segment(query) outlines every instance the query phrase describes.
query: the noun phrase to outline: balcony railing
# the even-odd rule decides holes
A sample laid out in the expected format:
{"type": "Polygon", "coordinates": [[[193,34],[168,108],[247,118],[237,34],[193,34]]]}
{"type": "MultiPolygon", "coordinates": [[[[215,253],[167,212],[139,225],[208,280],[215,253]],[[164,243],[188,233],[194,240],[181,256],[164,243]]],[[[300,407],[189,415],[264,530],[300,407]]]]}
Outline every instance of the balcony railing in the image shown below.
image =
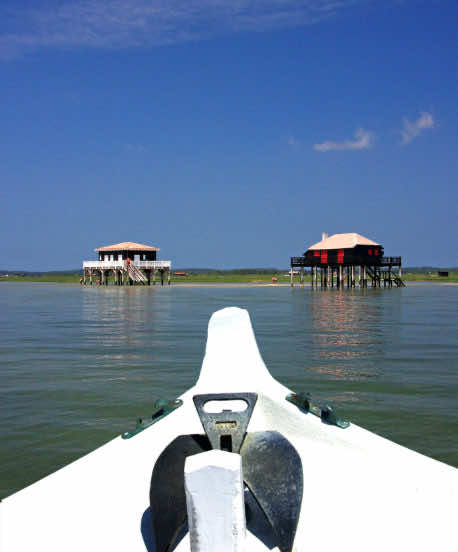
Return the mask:
{"type": "Polygon", "coordinates": [[[310,266],[310,264],[308,264],[305,258],[306,257],[291,257],[291,266],[310,266]]]}
{"type": "Polygon", "coordinates": [[[394,257],[378,256],[366,256],[356,255],[348,251],[340,263],[336,254],[326,256],[326,261],[322,262],[321,260],[321,256],[305,257],[291,257],[291,267],[308,267],[326,265],[335,266],[342,265],[347,266],[352,265],[381,266],[401,266],[401,257],[399,256],[394,257]]]}
{"type": "Polygon", "coordinates": [[[401,257],[388,257],[384,256],[380,258],[380,264],[385,265],[401,265],[401,257]]]}
{"type": "MultiPolygon", "coordinates": [[[[126,261],[123,260],[119,261],[83,261],[83,269],[122,269],[125,267],[126,261]]],[[[131,263],[141,269],[171,269],[171,260],[165,261],[131,261],[131,263]]]]}

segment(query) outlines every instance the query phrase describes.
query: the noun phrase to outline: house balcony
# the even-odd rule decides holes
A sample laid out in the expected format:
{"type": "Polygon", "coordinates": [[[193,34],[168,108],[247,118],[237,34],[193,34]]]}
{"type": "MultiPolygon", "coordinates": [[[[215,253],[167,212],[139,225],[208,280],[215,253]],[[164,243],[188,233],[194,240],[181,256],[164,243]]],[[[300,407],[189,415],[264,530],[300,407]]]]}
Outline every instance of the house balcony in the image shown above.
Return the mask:
{"type": "MultiPolygon", "coordinates": [[[[112,269],[116,269],[120,270],[125,269],[126,265],[126,260],[113,261],[115,260],[108,260],[104,261],[83,261],[83,269],[106,270],[112,269]]],[[[144,261],[132,260],[131,264],[142,270],[158,270],[160,269],[171,270],[171,260],[161,261],[144,261]]]]}
{"type": "Polygon", "coordinates": [[[347,266],[382,266],[401,267],[401,257],[399,256],[394,257],[361,255],[350,252],[346,252],[344,257],[339,261],[338,256],[334,253],[330,254],[323,259],[321,256],[311,257],[307,256],[297,257],[291,257],[291,267],[297,267],[332,266],[336,267],[340,265],[347,266]]]}

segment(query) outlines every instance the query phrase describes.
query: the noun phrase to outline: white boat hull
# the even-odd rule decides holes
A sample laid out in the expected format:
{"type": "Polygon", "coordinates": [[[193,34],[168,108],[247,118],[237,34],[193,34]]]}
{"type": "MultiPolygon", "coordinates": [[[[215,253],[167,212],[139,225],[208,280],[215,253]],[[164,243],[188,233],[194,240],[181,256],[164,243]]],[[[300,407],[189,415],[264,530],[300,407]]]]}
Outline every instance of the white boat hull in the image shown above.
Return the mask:
{"type": "MultiPolygon", "coordinates": [[[[4,552],[47,551],[145,551],[145,528],[150,522],[148,516],[150,485],[153,467],[158,457],[171,441],[181,435],[204,433],[193,400],[195,394],[249,392],[259,394],[247,431],[278,431],[291,442],[301,457],[303,472],[303,498],[293,551],[327,550],[376,551],[380,552],[450,550],[458,543],[456,524],[458,497],[458,473],[456,469],[407,449],[352,424],[346,429],[324,423],[317,417],[306,413],[285,399],[291,391],[272,378],[260,357],[247,311],[231,308],[216,312],[210,321],[206,351],[200,376],[195,386],[181,396],[183,404],[166,417],[129,439],[117,438],[84,457],[5,499],[0,505],[0,550],[4,552]]],[[[247,550],[267,549],[249,534],[247,550]]],[[[176,550],[189,550],[189,540],[183,539],[176,550]]]]}

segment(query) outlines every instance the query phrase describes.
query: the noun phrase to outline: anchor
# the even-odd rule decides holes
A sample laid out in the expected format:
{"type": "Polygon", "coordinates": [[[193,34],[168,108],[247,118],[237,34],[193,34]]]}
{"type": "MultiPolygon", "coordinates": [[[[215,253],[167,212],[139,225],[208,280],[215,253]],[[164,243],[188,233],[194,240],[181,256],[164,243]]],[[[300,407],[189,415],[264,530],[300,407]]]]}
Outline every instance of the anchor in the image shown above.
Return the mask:
{"type": "Polygon", "coordinates": [[[246,527],[270,548],[276,546],[283,552],[291,552],[299,518],[303,491],[303,473],[301,459],[293,445],[277,431],[246,432],[258,397],[256,393],[220,393],[193,396],[193,400],[205,433],[179,436],[166,447],[157,460],[153,470],[150,489],[150,500],[153,530],[155,537],[157,552],[171,552],[188,531],[186,500],[184,486],[184,464],[188,456],[214,449],[225,450],[240,454],[242,459],[246,521],[246,527]],[[220,412],[207,412],[204,406],[212,401],[236,401],[243,401],[246,405],[245,410],[239,411],[224,409],[220,412]]]}

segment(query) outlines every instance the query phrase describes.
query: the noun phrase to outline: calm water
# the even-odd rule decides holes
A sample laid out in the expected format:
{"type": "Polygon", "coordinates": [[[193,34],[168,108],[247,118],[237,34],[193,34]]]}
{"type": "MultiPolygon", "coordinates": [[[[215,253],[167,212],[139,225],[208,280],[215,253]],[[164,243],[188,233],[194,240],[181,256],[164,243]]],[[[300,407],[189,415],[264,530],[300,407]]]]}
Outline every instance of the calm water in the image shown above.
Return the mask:
{"type": "Polygon", "coordinates": [[[458,355],[457,332],[458,286],[413,285],[401,290],[314,291],[309,288],[192,288],[166,287],[96,288],[51,284],[0,284],[0,497],[6,496],[88,452],[127,429],[132,429],[137,416],[148,416],[153,398],[160,396],[174,398],[191,385],[197,377],[203,355],[208,319],[212,312],[225,306],[240,306],[249,309],[264,360],[275,377],[294,390],[310,390],[315,400],[332,402],[346,417],[366,428],[447,463],[458,466],[458,355]]]}

